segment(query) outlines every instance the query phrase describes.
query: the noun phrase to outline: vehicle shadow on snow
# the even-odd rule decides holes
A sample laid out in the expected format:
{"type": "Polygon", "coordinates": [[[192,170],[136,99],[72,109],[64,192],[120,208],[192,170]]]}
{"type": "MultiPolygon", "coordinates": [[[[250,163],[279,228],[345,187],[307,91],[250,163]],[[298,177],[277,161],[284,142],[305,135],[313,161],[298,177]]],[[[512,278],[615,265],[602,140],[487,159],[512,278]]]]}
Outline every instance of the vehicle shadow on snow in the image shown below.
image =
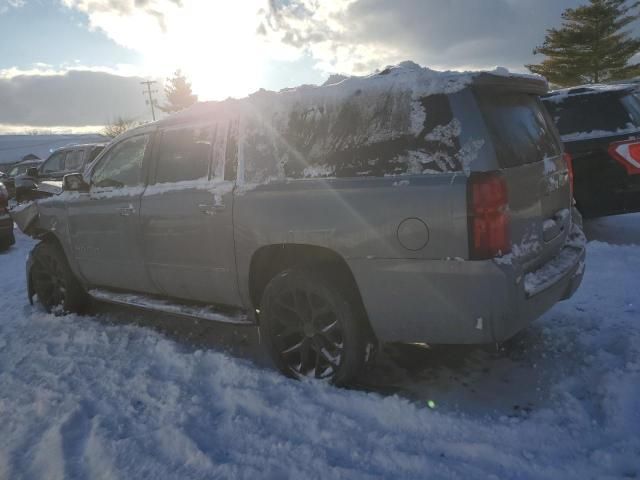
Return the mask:
{"type": "MultiPolygon", "coordinates": [[[[494,412],[499,415],[516,416],[526,415],[544,400],[546,389],[543,380],[537,377],[531,352],[543,349],[540,330],[532,328],[500,346],[450,346],[386,345],[377,355],[375,361],[362,376],[354,389],[377,393],[383,395],[398,395],[424,407],[484,414],[494,412]]],[[[260,342],[258,328],[194,320],[161,313],[140,311],[132,308],[94,302],[91,313],[97,321],[112,324],[124,324],[152,328],[187,348],[209,348],[252,361],[258,368],[274,368],[260,342]]]]}

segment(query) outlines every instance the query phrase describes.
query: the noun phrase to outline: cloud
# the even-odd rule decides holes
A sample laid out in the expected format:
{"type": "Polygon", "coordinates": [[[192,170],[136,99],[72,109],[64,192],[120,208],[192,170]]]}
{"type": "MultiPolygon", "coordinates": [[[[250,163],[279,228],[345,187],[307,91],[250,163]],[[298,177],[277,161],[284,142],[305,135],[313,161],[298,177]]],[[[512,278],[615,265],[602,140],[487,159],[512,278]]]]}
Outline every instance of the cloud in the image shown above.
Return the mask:
{"type": "Polygon", "coordinates": [[[485,68],[502,65],[515,69],[523,69],[523,65],[532,60],[532,49],[543,40],[546,29],[560,23],[560,14],[565,8],[576,6],[581,0],[440,0],[347,0],[343,2],[308,0],[272,0],[264,11],[260,32],[296,48],[305,48],[320,62],[325,70],[336,70],[351,73],[366,73],[373,65],[379,67],[406,59],[410,59],[432,67],[452,69],[485,68]]]}
{"type": "Polygon", "coordinates": [[[0,15],[7,12],[8,11],[13,8],[20,8],[24,6],[26,2],[24,1],[26,0],[2,0],[2,4],[0,4],[0,15]]]}
{"type": "Polygon", "coordinates": [[[32,127],[47,127],[63,125],[67,127],[80,127],[90,125],[103,125],[110,122],[119,116],[147,121],[150,115],[142,93],[141,78],[116,75],[105,71],[79,70],[58,71],[51,69],[38,68],[30,71],[21,71],[16,69],[0,70],[0,124],[4,124],[6,130],[8,125],[28,125],[32,127]]]}
{"type": "Polygon", "coordinates": [[[532,49],[543,41],[545,30],[560,23],[560,14],[565,8],[575,6],[583,0],[247,0],[232,2],[220,2],[208,0],[60,0],[67,6],[86,13],[92,28],[102,30],[117,43],[141,52],[146,60],[145,66],[159,75],[166,75],[180,67],[193,79],[195,91],[205,98],[217,98],[228,95],[243,95],[258,87],[264,65],[273,60],[296,60],[308,55],[314,59],[316,67],[326,73],[333,72],[363,74],[390,64],[409,59],[433,68],[446,69],[490,68],[499,65],[518,70],[534,59],[532,49]]]}

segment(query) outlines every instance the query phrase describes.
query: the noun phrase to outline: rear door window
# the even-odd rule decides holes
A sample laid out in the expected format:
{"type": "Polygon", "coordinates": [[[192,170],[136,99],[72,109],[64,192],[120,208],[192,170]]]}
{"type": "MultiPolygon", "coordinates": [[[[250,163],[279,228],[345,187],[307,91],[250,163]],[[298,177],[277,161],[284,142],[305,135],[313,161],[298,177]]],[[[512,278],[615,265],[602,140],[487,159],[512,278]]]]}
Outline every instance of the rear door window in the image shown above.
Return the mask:
{"type": "Polygon", "coordinates": [[[156,168],[155,183],[170,183],[200,179],[209,177],[213,135],[212,128],[208,127],[192,127],[188,128],[165,130],[162,134],[156,154],[156,168]]]}
{"type": "Polygon", "coordinates": [[[561,146],[551,119],[538,97],[523,93],[506,93],[494,91],[480,91],[475,94],[491,135],[499,164],[501,168],[508,168],[539,161],[547,157],[558,156],[561,152],[561,146]]]}
{"type": "Polygon", "coordinates": [[[551,97],[545,103],[562,136],[566,136],[581,133],[604,132],[613,132],[640,126],[640,106],[637,99],[632,95],[623,96],[611,93],[589,94],[571,96],[562,100],[551,97]]]}

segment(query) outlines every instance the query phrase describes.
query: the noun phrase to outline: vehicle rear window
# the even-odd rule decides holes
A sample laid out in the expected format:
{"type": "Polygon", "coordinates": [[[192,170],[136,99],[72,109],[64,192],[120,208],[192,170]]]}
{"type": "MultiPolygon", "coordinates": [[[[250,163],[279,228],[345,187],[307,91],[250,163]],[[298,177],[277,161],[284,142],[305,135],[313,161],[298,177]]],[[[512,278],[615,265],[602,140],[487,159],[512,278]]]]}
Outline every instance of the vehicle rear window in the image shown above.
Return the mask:
{"type": "Polygon", "coordinates": [[[545,100],[545,104],[554,120],[561,135],[566,136],[581,133],[604,132],[612,132],[636,127],[640,125],[640,103],[634,94],[623,95],[611,93],[590,94],[568,97],[561,101],[552,98],[545,100]]]}
{"type": "Polygon", "coordinates": [[[491,91],[478,91],[476,95],[483,115],[492,138],[499,165],[503,168],[508,168],[539,161],[547,157],[560,155],[561,151],[561,146],[553,125],[552,120],[537,96],[521,93],[506,93],[491,91]]]}

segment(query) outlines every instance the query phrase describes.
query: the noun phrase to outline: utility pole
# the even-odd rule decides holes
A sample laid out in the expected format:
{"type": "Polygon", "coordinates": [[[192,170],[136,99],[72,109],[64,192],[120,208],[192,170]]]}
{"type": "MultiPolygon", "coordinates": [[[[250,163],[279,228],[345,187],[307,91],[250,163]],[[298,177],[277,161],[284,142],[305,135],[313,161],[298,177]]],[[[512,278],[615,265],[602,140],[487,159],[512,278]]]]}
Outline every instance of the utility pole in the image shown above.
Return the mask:
{"type": "Polygon", "coordinates": [[[146,86],[146,90],[143,90],[143,95],[148,95],[148,100],[146,100],[146,103],[151,106],[152,118],[154,122],[156,120],[155,113],[155,101],[153,97],[153,94],[158,92],[158,90],[151,90],[151,85],[152,85],[158,82],[154,81],[142,81],[141,84],[146,86]]]}

